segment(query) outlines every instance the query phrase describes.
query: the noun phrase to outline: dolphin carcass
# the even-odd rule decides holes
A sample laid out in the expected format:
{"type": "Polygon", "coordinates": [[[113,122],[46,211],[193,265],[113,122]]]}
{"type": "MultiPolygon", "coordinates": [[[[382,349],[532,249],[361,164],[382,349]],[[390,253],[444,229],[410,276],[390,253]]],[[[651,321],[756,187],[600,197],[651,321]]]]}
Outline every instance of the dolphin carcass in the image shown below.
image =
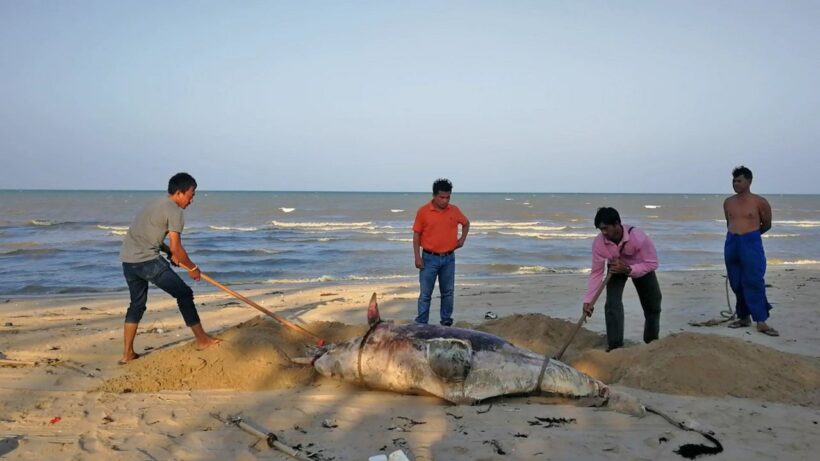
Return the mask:
{"type": "Polygon", "coordinates": [[[368,320],[371,326],[366,334],[335,346],[313,359],[314,368],[324,376],[400,393],[425,393],[434,395],[455,404],[470,404],[489,398],[503,395],[546,394],[578,398],[592,398],[594,402],[631,415],[644,416],[645,408],[633,397],[616,391],[605,384],[563,363],[515,346],[499,337],[486,333],[467,329],[423,324],[409,324],[399,325],[380,321],[375,293],[368,308],[368,320]]]}

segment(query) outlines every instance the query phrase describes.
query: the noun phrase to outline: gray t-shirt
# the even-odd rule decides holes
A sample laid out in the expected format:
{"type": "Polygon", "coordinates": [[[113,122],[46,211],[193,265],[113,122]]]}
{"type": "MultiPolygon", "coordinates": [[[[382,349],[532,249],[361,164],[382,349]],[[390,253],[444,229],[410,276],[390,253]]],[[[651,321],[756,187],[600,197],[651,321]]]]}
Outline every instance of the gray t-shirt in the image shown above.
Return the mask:
{"type": "Polygon", "coordinates": [[[136,263],[148,261],[155,259],[159,256],[159,248],[169,231],[182,233],[184,224],[183,210],[168,196],[151,200],[135,218],[131,224],[123,242],[120,254],[120,261],[130,263],[136,263]]]}

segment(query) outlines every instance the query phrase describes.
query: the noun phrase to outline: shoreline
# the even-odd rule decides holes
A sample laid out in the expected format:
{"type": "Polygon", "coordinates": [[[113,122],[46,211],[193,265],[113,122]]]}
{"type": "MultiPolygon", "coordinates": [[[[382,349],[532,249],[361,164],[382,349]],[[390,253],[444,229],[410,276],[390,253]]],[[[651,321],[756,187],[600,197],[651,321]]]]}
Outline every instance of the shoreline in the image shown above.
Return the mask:
{"type": "MultiPolygon", "coordinates": [[[[286,289],[309,289],[324,286],[347,285],[355,286],[418,283],[416,274],[404,276],[398,275],[380,279],[346,278],[322,280],[291,281],[286,283],[248,282],[219,282],[234,289],[257,291],[282,287],[286,289]]],[[[456,272],[456,284],[463,282],[491,282],[508,279],[532,279],[540,277],[581,277],[585,279],[589,273],[589,268],[574,270],[533,272],[535,273],[516,273],[493,275],[462,275],[456,272]]],[[[65,300],[113,297],[120,295],[128,296],[128,290],[123,279],[123,288],[109,291],[31,294],[0,294],[0,303],[51,298],[65,300]]],[[[767,278],[773,273],[779,271],[790,272],[800,270],[820,271],[820,263],[794,263],[769,265],[767,269],[767,278]]],[[[195,282],[186,276],[184,271],[176,271],[184,281],[194,289],[195,294],[200,293],[206,294],[222,291],[205,281],[195,282]]],[[[673,276],[677,274],[708,273],[724,275],[726,269],[716,268],[698,268],[657,271],[658,277],[667,274],[673,276]]],[[[151,293],[162,293],[156,286],[150,285],[151,293]]],[[[326,276],[321,275],[314,278],[319,279],[326,276]]]]}

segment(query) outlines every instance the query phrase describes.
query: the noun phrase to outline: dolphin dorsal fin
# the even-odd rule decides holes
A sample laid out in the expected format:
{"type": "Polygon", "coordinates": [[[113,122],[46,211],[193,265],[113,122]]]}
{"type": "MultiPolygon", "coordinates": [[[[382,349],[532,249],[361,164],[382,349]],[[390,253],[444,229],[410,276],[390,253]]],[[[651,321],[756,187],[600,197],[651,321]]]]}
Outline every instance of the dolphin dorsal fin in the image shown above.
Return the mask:
{"type": "Polygon", "coordinates": [[[367,314],[368,324],[372,326],[380,322],[381,322],[380,315],[378,307],[377,298],[377,294],[374,292],[369,303],[367,314]]]}

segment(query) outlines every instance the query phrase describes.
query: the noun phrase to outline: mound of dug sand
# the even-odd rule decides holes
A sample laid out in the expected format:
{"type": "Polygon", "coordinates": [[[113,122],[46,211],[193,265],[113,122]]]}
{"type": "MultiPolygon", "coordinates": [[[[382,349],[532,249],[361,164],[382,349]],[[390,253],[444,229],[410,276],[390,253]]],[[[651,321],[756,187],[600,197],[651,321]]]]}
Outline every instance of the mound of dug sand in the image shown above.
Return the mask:
{"type": "MultiPolygon", "coordinates": [[[[464,323],[463,327],[486,332],[504,338],[519,347],[527,349],[540,354],[556,355],[567,340],[576,324],[564,320],[556,319],[540,314],[517,314],[507,317],[503,317],[474,326],[464,323]]],[[[582,351],[594,348],[604,348],[606,344],[605,336],[590,331],[582,328],[577,333],[562,358],[562,362],[569,363],[582,351]]],[[[462,323],[456,326],[462,327],[462,323]]]]}
{"type": "MultiPolygon", "coordinates": [[[[820,360],[790,354],[731,338],[695,333],[682,333],[663,338],[650,344],[628,347],[605,353],[605,337],[581,328],[562,360],[602,381],[656,392],[700,396],[731,396],[820,407],[820,360]]],[[[318,376],[310,366],[293,366],[288,358],[306,355],[305,345],[310,343],[309,339],[270,320],[259,317],[220,333],[225,342],[204,351],[195,351],[193,343],[180,347],[156,351],[128,365],[128,373],[105,383],[99,390],[111,392],[154,392],[162,390],[217,389],[255,390],[289,388],[308,385],[318,376]]],[[[456,326],[484,331],[504,338],[516,345],[540,353],[556,354],[575,325],[570,322],[550,318],[540,314],[506,316],[474,326],[462,322],[456,326]]],[[[305,327],[329,342],[339,342],[365,333],[366,325],[352,326],[334,322],[314,322],[305,327]]]]}
{"type": "MultiPolygon", "coordinates": [[[[154,392],[162,390],[222,389],[253,390],[290,388],[309,384],[316,376],[312,367],[292,365],[288,358],[306,356],[305,344],[311,344],[310,338],[262,317],[258,317],[224,331],[217,336],[225,341],[203,351],[197,351],[193,342],[183,346],[152,352],[129,364],[127,373],[104,383],[99,390],[107,392],[154,392]]],[[[362,334],[368,330],[366,326],[352,326],[334,322],[315,322],[305,326],[310,331],[329,342],[337,342],[362,334]]]]}
{"type": "Polygon", "coordinates": [[[773,349],[732,338],[686,332],[669,336],[649,344],[620,349],[607,353],[602,350],[588,350],[569,363],[577,369],[606,382],[663,393],[699,396],[730,396],[811,406],[820,406],[820,360],[782,352],[773,349]]]}

